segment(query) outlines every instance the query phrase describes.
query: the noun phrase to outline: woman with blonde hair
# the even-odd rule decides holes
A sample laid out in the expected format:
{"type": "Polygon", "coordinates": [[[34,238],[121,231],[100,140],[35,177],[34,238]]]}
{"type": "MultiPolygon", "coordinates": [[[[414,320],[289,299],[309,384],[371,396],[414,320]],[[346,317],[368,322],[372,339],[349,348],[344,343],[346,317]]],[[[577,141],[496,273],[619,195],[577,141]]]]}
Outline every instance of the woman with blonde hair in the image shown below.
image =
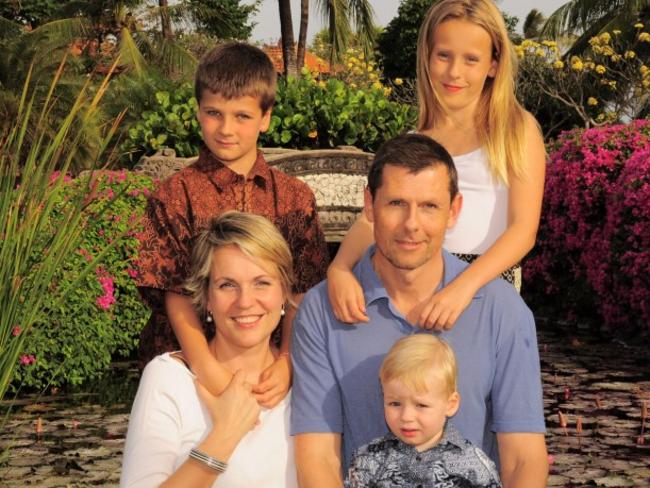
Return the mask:
{"type": "Polygon", "coordinates": [[[185,287],[191,297],[199,316],[208,318],[205,325],[210,351],[218,362],[235,375],[230,384],[219,397],[214,397],[197,381],[181,351],[156,356],[145,368],[132,409],[124,454],[121,487],[223,487],[227,488],[260,486],[281,488],[297,486],[292,440],[289,436],[289,403],[288,396],[272,409],[260,409],[250,387],[259,382],[260,375],[274,361],[279,352],[271,345],[270,338],[284,312],[293,281],[292,260],[288,246],[274,225],[262,216],[237,212],[227,212],[218,217],[198,237],[192,251],[192,271],[185,287]]]}
{"type": "MultiPolygon", "coordinates": [[[[471,264],[457,277],[423,304],[417,325],[425,328],[450,329],[482,286],[500,275],[518,287],[521,273],[518,263],[534,245],[540,216],[544,182],[546,153],[537,121],[518,102],[515,95],[516,56],[501,14],[491,0],[442,0],[432,5],[421,27],[418,41],[417,80],[420,109],[418,132],[439,141],[453,157],[458,173],[463,206],[456,225],[447,231],[443,248],[471,264]]],[[[373,227],[363,216],[352,226],[328,272],[328,290],[334,311],[338,319],[350,323],[366,321],[364,298],[351,270],[372,241],[373,227]]]]}

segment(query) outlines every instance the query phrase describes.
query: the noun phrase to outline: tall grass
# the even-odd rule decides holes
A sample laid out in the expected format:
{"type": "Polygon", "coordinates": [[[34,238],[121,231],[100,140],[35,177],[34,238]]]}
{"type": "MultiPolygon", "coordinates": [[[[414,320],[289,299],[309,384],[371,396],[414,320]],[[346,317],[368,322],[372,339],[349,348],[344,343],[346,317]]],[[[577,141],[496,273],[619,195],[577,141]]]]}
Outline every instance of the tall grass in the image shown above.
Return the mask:
{"type": "MultiPolygon", "coordinates": [[[[17,118],[13,126],[0,135],[0,401],[4,397],[19,362],[24,341],[42,309],[44,297],[49,293],[63,307],[67,293],[74,287],[74,283],[66,288],[58,287],[52,278],[66,256],[77,250],[86,217],[83,211],[93,190],[91,182],[84,192],[63,198],[62,193],[65,176],[72,162],[83,131],[78,130],[79,123],[91,122],[101,99],[108,86],[108,76],[98,88],[92,88],[90,79],[83,87],[69,112],[58,127],[47,126],[49,112],[56,109],[56,100],[52,95],[65,67],[65,58],[54,75],[43,105],[28,94],[40,92],[30,88],[31,76],[27,77],[19,105],[17,118]],[[51,219],[55,206],[59,207],[57,219],[51,219]],[[32,113],[36,106],[41,107],[40,113],[32,113]],[[52,232],[52,226],[56,226],[56,232],[52,232]]],[[[117,126],[119,119],[105,129],[105,134],[97,151],[92,157],[90,168],[100,168],[99,160],[117,126]]],[[[80,272],[80,279],[95,268],[102,257],[102,252],[80,272]]]]}

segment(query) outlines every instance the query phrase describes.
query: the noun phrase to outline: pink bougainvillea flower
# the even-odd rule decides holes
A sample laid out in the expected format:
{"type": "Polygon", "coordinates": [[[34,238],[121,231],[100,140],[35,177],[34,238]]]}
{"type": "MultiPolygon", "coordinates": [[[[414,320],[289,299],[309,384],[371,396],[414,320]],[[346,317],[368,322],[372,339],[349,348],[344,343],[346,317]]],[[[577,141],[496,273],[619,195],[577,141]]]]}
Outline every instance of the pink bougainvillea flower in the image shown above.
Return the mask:
{"type": "Polygon", "coordinates": [[[36,359],[34,355],[30,354],[28,355],[22,355],[20,358],[20,363],[21,365],[26,366],[30,365],[34,363],[36,359]]]}
{"type": "Polygon", "coordinates": [[[12,336],[16,337],[17,336],[21,333],[22,330],[20,326],[15,326],[12,330],[12,336]]]}
{"type": "Polygon", "coordinates": [[[138,275],[138,271],[134,269],[130,268],[127,268],[127,273],[130,277],[134,279],[137,278],[138,275]]]}

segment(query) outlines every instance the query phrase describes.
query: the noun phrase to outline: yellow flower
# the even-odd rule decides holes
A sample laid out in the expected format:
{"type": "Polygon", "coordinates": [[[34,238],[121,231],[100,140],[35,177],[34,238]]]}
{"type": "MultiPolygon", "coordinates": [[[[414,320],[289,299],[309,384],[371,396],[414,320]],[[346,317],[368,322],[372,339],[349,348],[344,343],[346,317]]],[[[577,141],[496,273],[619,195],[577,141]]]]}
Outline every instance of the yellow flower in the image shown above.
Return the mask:
{"type": "Polygon", "coordinates": [[[318,134],[317,130],[313,130],[309,132],[308,137],[313,139],[317,137],[318,135],[318,134]]]}
{"type": "Polygon", "coordinates": [[[604,121],[605,117],[606,116],[602,113],[597,116],[596,121],[600,122],[604,121]]]}
{"type": "Polygon", "coordinates": [[[642,86],[645,88],[649,88],[650,86],[650,80],[646,79],[645,78],[642,82],[642,86]]]}
{"type": "Polygon", "coordinates": [[[563,61],[559,60],[557,60],[553,63],[553,67],[557,69],[561,69],[565,66],[564,65],[563,61]]]}
{"type": "Polygon", "coordinates": [[[378,80],[379,76],[374,72],[369,75],[369,80],[372,81],[378,80]]]}
{"type": "Polygon", "coordinates": [[[615,54],[615,51],[609,46],[605,46],[604,48],[603,46],[602,53],[606,56],[611,56],[615,54]]]}
{"type": "Polygon", "coordinates": [[[617,29],[616,29],[611,32],[615,35],[620,35],[621,33],[621,31],[617,29]]]}
{"type": "Polygon", "coordinates": [[[554,41],[548,40],[543,40],[541,44],[547,47],[553,47],[557,45],[558,44],[554,41]]]}
{"type": "Polygon", "coordinates": [[[373,71],[373,69],[374,69],[372,65],[368,65],[367,68],[367,70],[369,73],[373,71]]]}
{"type": "Polygon", "coordinates": [[[321,88],[325,88],[326,87],[326,83],[322,80],[318,82],[318,86],[321,88]]]}
{"type": "Polygon", "coordinates": [[[597,65],[595,69],[595,71],[599,74],[603,74],[607,71],[606,70],[605,66],[601,65],[597,65]]]}
{"type": "Polygon", "coordinates": [[[589,43],[592,47],[595,46],[599,46],[600,44],[600,38],[598,37],[592,37],[591,39],[590,37],[589,43]]]}
{"type": "Polygon", "coordinates": [[[603,48],[597,45],[593,45],[592,48],[593,52],[597,54],[602,54],[603,52],[603,48]]]}
{"type": "Polygon", "coordinates": [[[590,61],[588,61],[584,63],[584,68],[587,70],[593,70],[595,67],[596,66],[594,62],[590,61]]]}
{"type": "Polygon", "coordinates": [[[642,42],[650,42],[650,33],[646,32],[641,32],[638,36],[638,40],[642,42]]]}
{"type": "Polygon", "coordinates": [[[395,78],[394,80],[394,84],[398,86],[402,85],[403,84],[403,80],[400,78],[395,78]]]}
{"type": "Polygon", "coordinates": [[[615,54],[610,57],[611,61],[617,63],[615,62],[620,62],[623,58],[622,56],[618,54],[615,54]]]}
{"type": "Polygon", "coordinates": [[[546,53],[543,49],[539,48],[535,51],[536,56],[541,57],[545,57],[546,53]]]}
{"type": "Polygon", "coordinates": [[[519,59],[522,59],[524,56],[525,55],[524,50],[521,46],[516,46],[515,49],[517,55],[519,59]]]}
{"type": "Polygon", "coordinates": [[[634,23],[634,28],[638,29],[642,29],[644,26],[644,24],[642,23],[636,23],[635,25],[634,23]]]}
{"type": "Polygon", "coordinates": [[[353,64],[354,63],[348,62],[347,65],[348,68],[352,68],[353,64]]]}
{"type": "Polygon", "coordinates": [[[362,53],[360,53],[358,57],[360,61],[361,60],[364,60],[364,54],[362,53]]]}
{"type": "Polygon", "coordinates": [[[379,82],[377,81],[372,84],[372,88],[376,89],[378,90],[383,88],[383,85],[379,82]]]}
{"type": "Polygon", "coordinates": [[[640,70],[641,75],[645,77],[646,76],[649,74],[650,74],[650,69],[648,66],[644,65],[642,65],[639,70],[640,70]]]}
{"type": "Polygon", "coordinates": [[[624,53],[624,57],[627,59],[631,59],[635,58],[636,54],[634,51],[629,50],[624,53]]]}
{"type": "Polygon", "coordinates": [[[383,90],[384,95],[387,96],[392,92],[392,88],[388,87],[385,87],[383,90]]]}
{"type": "Polygon", "coordinates": [[[353,82],[351,84],[350,82],[350,87],[353,88],[357,88],[357,84],[353,82]]]}
{"type": "Polygon", "coordinates": [[[608,85],[611,87],[609,88],[616,89],[617,83],[616,81],[612,80],[613,81],[609,81],[608,85]]]}
{"type": "Polygon", "coordinates": [[[608,43],[611,39],[611,35],[607,32],[604,32],[599,36],[601,41],[605,42],[603,43],[608,43]]]}
{"type": "Polygon", "coordinates": [[[571,67],[573,70],[580,71],[584,68],[584,65],[582,61],[579,57],[575,56],[574,55],[571,59],[571,67]]]}
{"type": "Polygon", "coordinates": [[[593,97],[589,97],[587,101],[588,105],[593,106],[599,105],[598,104],[598,100],[597,99],[593,97]]]}

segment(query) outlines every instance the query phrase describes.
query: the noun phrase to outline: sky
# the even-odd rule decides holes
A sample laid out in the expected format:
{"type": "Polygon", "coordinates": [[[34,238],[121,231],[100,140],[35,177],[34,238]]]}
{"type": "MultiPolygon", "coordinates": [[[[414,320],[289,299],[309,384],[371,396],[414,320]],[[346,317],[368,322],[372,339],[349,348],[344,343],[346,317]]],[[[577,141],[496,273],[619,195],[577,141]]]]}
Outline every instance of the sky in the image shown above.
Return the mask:
{"type": "MultiPolygon", "coordinates": [[[[252,40],[268,43],[276,43],[280,36],[279,16],[277,0],[263,0],[259,11],[254,20],[258,25],[253,29],[252,40]]],[[[536,8],[547,16],[568,0],[546,0],[542,3],[538,0],[497,0],[497,4],[500,9],[519,18],[518,31],[520,31],[526,16],[531,9],[536,8]]],[[[392,18],[396,16],[400,0],[369,0],[374,8],[377,25],[386,26],[392,18]]],[[[310,15],[308,27],[308,37],[310,41],[315,34],[323,28],[322,16],[316,6],[319,0],[310,0],[310,15]]],[[[292,0],[292,15],[294,22],[294,35],[297,39],[299,27],[300,0],[292,0]]]]}

